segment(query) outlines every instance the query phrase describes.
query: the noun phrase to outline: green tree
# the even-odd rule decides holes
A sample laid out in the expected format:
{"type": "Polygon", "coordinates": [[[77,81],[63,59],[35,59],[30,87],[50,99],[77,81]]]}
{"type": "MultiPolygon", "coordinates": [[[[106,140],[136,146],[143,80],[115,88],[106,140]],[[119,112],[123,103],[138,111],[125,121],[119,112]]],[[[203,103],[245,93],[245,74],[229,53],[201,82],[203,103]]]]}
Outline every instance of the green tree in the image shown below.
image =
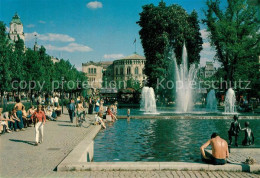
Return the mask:
{"type": "Polygon", "coordinates": [[[139,81],[140,80],[135,80],[135,79],[131,77],[128,81],[127,79],[126,87],[127,85],[127,88],[132,88],[136,91],[138,91],[140,89],[141,85],[139,81]]]}
{"type": "Polygon", "coordinates": [[[193,62],[199,63],[200,61],[200,53],[203,48],[202,47],[203,41],[201,37],[200,28],[199,24],[198,15],[196,11],[194,9],[188,18],[188,20],[190,28],[189,27],[190,33],[189,32],[188,35],[186,39],[187,43],[188,55],[189,63],[195,63],[193,62]]]}
{"type": "MultiPolygon", "coordinates": [[[[19,40],[15,41],[13,48],[14,48],[13,57],[10,58],[10,62],[11,66],[10,69],[12,76],[11,74],[12,80],[13,83],[14,81],[16,85],[17,84],[16,82],[20,82],[19,83],[24,79],[25,74],[23,62],[25,57],[24,50],[24,41],[21,39],[20,38],[18,34],[18,39],[19,40]]],[[[14,92],[17,88],[17,90],[19,94],[21,90],[20,85],[17,85],[13,89],[14,92]]]]}
{"type": "Polygon", "coordinates": [[[227,0],[227,6],[224,10],[220,4],[220,0],[207,0],[207,9],[205,12],[206,19],[202,20],[207,26],[210,33],[210,39],[211,45],[215,47],[216,51],[216,58],[223,66],[225,73],[225,80],[231,82],[243,76],[244,79],[248,79],[253,75],[249,73],[259,73],[259,67],[252,67],[257,65],[258,61],[257,60],[260,53],[260,36],[259,29],[260,25],[257,21],[257,12],[255,7],[248,5],[246,0],[227,0]]]}
{"type": "Polygon", "coordinates": [[[181,6],[174,4],[175,5],[166,6],[165,2],[160,2],[158,6],[151,4],[143,6],[143,10],[140,14],[140,19],[137,23],[140,25],[141,29],[139,33],[146,58],[145,73],[148,77],[148,85],[156,89],[156,93],[165,93],[164,88],[156,88],[157,80],[161,81],[165,79],[169,74],[168,70],[171,62],[168,58],[170,50],[174,49],[178,63],[182,62],[181,61],[183,45],[185,41],[188,50],[189,58],[190,63],[199,62],[200,56],[199,54],[202,49],[202,40],[201,35],[199,32],[199,27],[198,23],[197,14],[194,10],[190,16],[181,6]]]}
{"type": "MultiPolygon", "coordinates": [[[[11,81],[10,60],[10,59],[12,56],[12,49],[10,45],[6,34],[5,31],[6,28],[4,23],[1,20],[0,22],[0,87],[1,97],[2,97],[5,91],[10,91],[11,87],[10,85],[11,81]]],[[[0,100],[3,101],[3,98],[0,100]]]]}

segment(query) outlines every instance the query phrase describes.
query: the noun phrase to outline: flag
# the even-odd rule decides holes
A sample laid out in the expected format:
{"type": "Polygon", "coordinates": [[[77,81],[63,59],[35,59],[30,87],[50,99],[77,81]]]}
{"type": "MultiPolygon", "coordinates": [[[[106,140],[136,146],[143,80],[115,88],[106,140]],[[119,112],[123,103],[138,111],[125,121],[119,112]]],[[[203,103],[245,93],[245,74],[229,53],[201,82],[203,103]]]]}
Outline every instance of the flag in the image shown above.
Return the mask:
{"type": "Polygon", "coordinates": [[[136,37],[133,43],[134,45],[136,42],[136,37]]]}

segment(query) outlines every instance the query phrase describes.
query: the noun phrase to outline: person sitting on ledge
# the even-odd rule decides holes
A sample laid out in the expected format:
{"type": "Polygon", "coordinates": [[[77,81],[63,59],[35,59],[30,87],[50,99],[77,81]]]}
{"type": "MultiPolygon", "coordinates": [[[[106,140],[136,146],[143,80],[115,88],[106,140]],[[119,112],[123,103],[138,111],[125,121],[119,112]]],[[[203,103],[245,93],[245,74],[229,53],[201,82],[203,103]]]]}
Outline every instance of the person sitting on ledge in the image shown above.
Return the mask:
{"type": "Polygon", "coordinates": [[[245,137],[243,141],[242,140],[242,145],[244,146],[248,146],[254,144],[254,136],[252,131],[250,127],[249,129],[249,122],[245,122],[245,128],[241,129],[241,130],[245,131],[245,137]]]}
{"type": "Polygon", "coordinates": [[[103,115],[103,113],[99,111],[95,117],[95,122],[100,125],[102,126],[102,128],[106,129],[105,123],[104,123],[102,119],[103,115]]]}
{"type": "Polygon", "coordinates": [[[229,145],[233,144],[232,143],[232,136],[235,136],[235,144],[236,148],[238,145],[237,141],[239,133],[241,129],[240,124],[238,121],[238,116],[236,115],[235,114],[233,118],[234,120],[231,124],[230,128],[228,132],[229,138],[229,145]]]}
{"type": "Polygon", "coordinates": [[[226,162],[226,158],[230,157],[229,156],[228,145],[226,141],[220,137],[217,133],[213,133],[211,136],[211,139],[209,140],[204,144],[200,147],[201,152],[202,156],[202,161],[209,164],[220,165],[224,165],[226,162]],[[205,153],[204,149],[208,147],[210,144],[212,148],[212,156],[211,154],[207,152],[205,153]]]}

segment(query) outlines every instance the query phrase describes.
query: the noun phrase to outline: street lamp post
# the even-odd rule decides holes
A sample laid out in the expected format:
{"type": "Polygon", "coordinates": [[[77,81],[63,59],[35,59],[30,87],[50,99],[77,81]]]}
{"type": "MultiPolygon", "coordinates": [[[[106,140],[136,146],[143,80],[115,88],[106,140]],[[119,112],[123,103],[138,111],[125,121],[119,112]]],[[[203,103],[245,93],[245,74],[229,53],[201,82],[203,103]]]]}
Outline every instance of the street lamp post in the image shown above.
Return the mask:
{"type": "Polygon", "coordinates": [[[61,77],[62,83],[62,91],[61,95],[62,103],[62,115],[63,113],[63,107],[64,103],[62,102],[64,102],[63,98],[64,96],[63,95],[63,91],[64,83],[63,85],[64,79],[64,77],[61,77]]]}

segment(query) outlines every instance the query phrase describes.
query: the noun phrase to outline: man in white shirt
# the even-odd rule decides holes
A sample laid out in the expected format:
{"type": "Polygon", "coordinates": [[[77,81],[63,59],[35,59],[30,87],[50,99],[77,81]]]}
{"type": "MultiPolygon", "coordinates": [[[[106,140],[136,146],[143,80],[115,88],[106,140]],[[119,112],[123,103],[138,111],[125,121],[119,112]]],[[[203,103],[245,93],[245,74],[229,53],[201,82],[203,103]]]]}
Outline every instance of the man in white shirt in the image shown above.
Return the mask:
{"type": "Polygon", "coordinates": [[[59,99],[57,96],[55,96],[54,101],[54,106],[57,107],[58,107],[59,99]]]}

